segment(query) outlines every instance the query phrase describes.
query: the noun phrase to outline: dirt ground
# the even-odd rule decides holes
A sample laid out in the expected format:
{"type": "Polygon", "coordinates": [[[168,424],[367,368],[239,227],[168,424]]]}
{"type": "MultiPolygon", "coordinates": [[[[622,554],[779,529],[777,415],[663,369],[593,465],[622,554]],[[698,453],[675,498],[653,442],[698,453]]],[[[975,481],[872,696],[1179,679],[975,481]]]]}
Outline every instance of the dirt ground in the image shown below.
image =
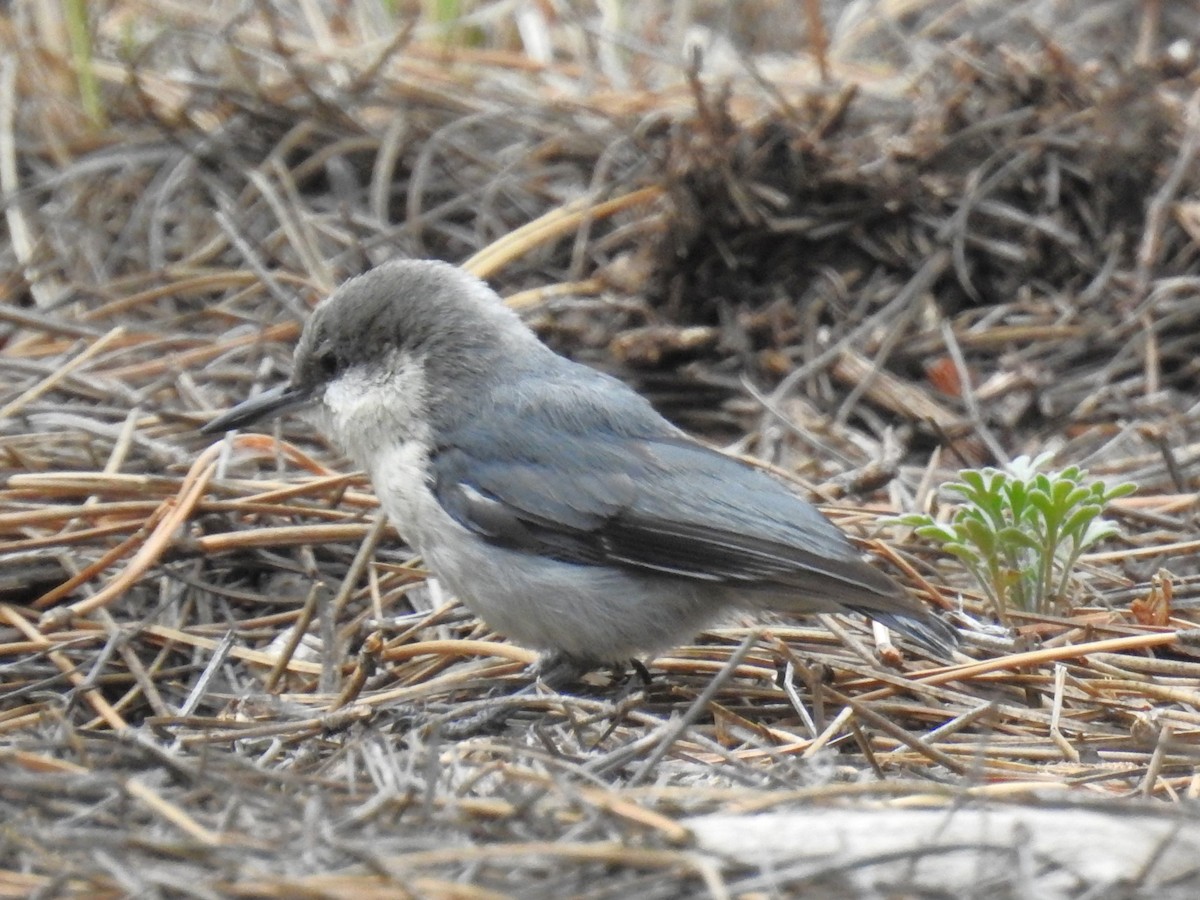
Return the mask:
{"type": "Polygon", "coordinates": [[[1200,4],[1192,0],[647,3],[112,2],[11,2],[0,13],[0,196],[4,197],[0,297],[0,897],[1192,897],[1200,893],[1200,541],[1196,537],[1200,442],[1200,4]],[[647,664],[650,680],[599,671],[567,694],[527,685],[531,654],[443,598],[378,508],[368,480],[298,419],[216,442],[197,431],[220,410],[285,377],[307,311],[349,276],[394,257],[446,258],[488,280],[556,350],[623,378],[701,440],[770,463],[964,635],[955,660],[937,660],[853,617],[740,617],[647,664]],[[1047,615],[991,608],[959,564],[888,517],[951,506],[941,487],[959,470],[1042,453],[1139,488],[1108,511],[1121,533],[1083,557],[1060,608],[1047,615]],[[497,703],[510,709],[503,728],[459,738],[454,723],[497,703]]]}

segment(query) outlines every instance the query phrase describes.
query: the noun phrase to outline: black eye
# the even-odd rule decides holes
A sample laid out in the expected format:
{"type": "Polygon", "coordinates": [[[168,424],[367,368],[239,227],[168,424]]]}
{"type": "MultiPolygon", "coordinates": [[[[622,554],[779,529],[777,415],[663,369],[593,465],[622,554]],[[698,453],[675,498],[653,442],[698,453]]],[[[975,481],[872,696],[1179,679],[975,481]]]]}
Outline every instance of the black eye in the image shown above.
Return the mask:
{"type": "Polygon", "coordinates": [[[337,374],[339,370],[339,364],[336,354],[331,350],[326,350],[318,356],[317,362],[320,370],[325,377],[331,378],[337,374]]]}

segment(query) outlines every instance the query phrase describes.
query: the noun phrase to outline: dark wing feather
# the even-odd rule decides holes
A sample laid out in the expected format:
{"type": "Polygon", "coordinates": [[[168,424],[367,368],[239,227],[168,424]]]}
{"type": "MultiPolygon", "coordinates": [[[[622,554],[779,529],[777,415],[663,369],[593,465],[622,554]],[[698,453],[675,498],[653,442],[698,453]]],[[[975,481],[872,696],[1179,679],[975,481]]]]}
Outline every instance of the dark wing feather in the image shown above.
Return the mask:
{"type": "Polygon", "coordinates": [[[761,472],[701,446],[677,438],[653,440],[592,438],[583,451],[560,438],[522,459],[498,458],[483,445],[446,447],[434,458],[435,492],[443,506],[460,523],[493,542],[578,563],[621,565],[703,580],[803,586],[816,575],[874,592],[894,593],[892,581],[861,561],[845,537],[810,505],[761,472]]]}
{"type": "Polygon", "coordinates": [[[445,432],[433,460],[436,497],[459,523],[496,544],[577,563],[616,565],[707,581],[791,587],[850,604],[861,596],[898,595],[895,583],[862,561],[849,541],[814,508],[761,471],[695,443],[671,427],[640,398],[618,382],[572,367],[559,374],[553,387],[536,385],[488,399],[489,412],[445,432]],[[505,420],[503,432],[486,424],[505,420]]]}

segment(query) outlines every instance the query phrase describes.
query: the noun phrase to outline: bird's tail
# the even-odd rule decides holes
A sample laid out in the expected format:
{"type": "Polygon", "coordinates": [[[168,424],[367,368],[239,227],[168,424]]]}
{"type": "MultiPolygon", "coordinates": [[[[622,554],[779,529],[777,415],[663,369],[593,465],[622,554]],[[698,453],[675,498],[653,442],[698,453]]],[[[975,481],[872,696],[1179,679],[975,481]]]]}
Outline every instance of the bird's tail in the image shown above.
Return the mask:
{"type": "Polygon", "coordinates": [[[912,596],[894,579],[855,556],[839,559],[819,558],[809,555],[803,560],[804,565],[772,584],[763,585],[767,599],[764,605],[779,609],[833,612],[853,611],[866,616],[906,636],[940,659],[949,660],[959,643],[958,631],[936,616],[929,607],[912,596]],[[778,588],[781,583],[791,590],[784,592],[778,588]]]}
{"type": "Polygon", "coordinates": [[[888,628],[898,632],[913,640],[923,648],[939,658],[949,660],[961,641],[956,629],[933,614],[923,609],[917,612],[881,610],[877,608],[850,607],[888,628]]]}

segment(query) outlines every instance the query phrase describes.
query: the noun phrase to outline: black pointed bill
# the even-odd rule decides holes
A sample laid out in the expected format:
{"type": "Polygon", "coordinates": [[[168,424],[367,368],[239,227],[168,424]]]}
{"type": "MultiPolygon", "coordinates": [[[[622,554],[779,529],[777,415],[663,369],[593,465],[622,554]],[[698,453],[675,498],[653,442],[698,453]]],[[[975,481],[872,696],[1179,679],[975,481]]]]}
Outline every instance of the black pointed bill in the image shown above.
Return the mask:
{"type": "Polygon", "coordinates": [[[287,384],[283,384],[263,392],[242,402],[201,427],[200,432],[207,435],[221,433],[273,418],[293,408],[304,405],[312,397],[309,389],[295,388],[287,384]]]}

